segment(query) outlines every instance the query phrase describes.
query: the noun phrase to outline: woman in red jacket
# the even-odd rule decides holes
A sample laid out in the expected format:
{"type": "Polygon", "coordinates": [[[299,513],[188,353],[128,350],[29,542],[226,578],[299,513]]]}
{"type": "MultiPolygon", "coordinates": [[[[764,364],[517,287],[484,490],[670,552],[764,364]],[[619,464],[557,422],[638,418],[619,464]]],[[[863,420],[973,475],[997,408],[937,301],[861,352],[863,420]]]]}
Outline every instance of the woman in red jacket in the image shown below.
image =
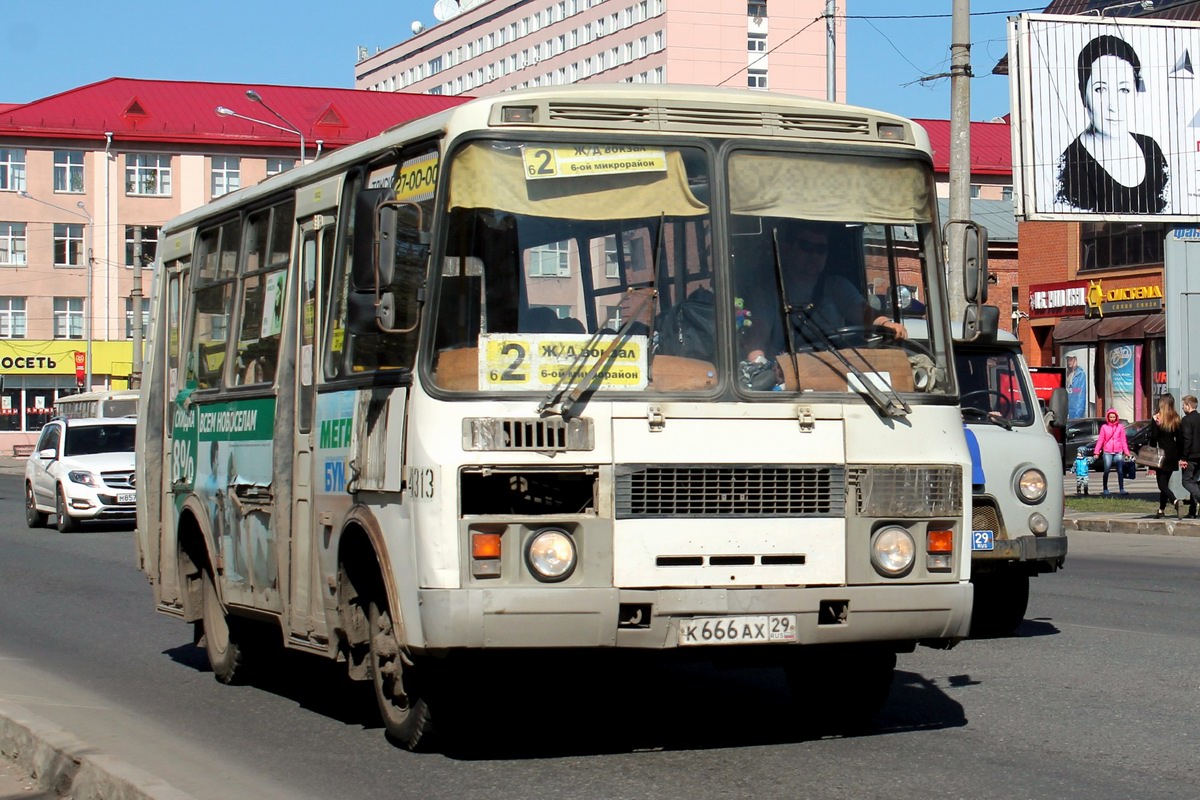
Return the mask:
{"type": "Polygon", "coordinates": [[[1120,421],[1118,413],[1113,409],[1109,409],[1106,414],[1106,422],[1101,427],[1094,451],[1096,457],[1103,455],[1104,469],[1102,483],[1102,496],[1110,496],[1108,489],[1109,471],[1115,466],[1117,474],[1120,495],[1125,496],[1123,466],[1125,458],[1131,457],[1126,436],[1125,427],[1120,421]]]}

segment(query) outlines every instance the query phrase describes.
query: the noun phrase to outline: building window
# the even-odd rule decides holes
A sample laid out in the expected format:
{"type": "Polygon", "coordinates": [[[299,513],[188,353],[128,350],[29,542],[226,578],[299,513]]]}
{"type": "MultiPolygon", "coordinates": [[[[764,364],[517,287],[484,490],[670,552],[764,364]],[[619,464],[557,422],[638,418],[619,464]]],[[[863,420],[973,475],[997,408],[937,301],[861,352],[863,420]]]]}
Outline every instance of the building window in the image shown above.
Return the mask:
{"type": "Polygon", "coordinates": [[[154,154],[127,154],[126,159],[126,190],[128,195],[155,196],[169,196],[172,190],[171,183],[171,156],[154,154]]]}
{"type": "Polygon", "coordinates": [[[1013,187],[1010,185],[1001,187],[1001,199],[1007,201],[1012,201],[1013,197],[1013,187]]]}
{"type": "Polygon", "coordinates": [[[26,223],[0,222],[0,265],[9,266],[21,266],[27,264],[26,245],[26,223]]]}
{"type": "Polygon", "coordinates": [[[71,297],[54,297],[53,302],[54,324],[54,339],[82,339],[84,324],[83,310],[84,302],[83,298],[71,297]]]}
{"type": "Polygon", "coordinates": [[[1166,232],[1165,223],[1117,222],[1081,222],[1081,270],[1099,270],[1123,267],[1131,267],[1163,263],[1163,246],[1166,232]]]}
{"type": "MultiPolygon", "coordinates": [[[[125,300],[125,340],[132,340],[133,336],[133,298],[127,297],[125,300]]],[[[143,296],[142,301],[142,337],[144,341],[147,336],[149,320],[149,299],[143,296]]]]}
{"type": "Polygon", "coordinates": [[[604,246],[605,274],[606,278],[615,279],[620,277],[617,242],[616,235],[609,235],[604,238],[604,246]]]}
{"type": "Polygon", "coordinates": [[[530,277],[570,277],[569,241],[561,241],[532,248],[529,252],[530,277]]]}
{"type": "Polygon", "coordinates": [[[53,170],[54,192],[59,193],[84,193],[84,153],[80,151],[54,151],[54,165],[53,170]]]}
{"type": "Polygon", "coordinates": [[[749,32],[748,39],[747,48],[749,52],[766,52],[767,36],[765,33],[759,33],[749,32]]]}
{"type": "Polygon", "coordinates": [[[976,199],[980,198],[982,188],[980,184],[971,184],[970,187],[970,195],[969,195],[971,199],[976,199]]]}
{"type": "Polygon", "coordinates": [[[11,339],[22,339],[27,337],[27,320],[26,297],[0,297],[0,338],[11,339]]]}
{"type": "Polygon", "coordinates": [[[236,190],[240,187],[240,161],[239,157],[223,156],[212,156],[211,183],[212,197],[215,198],[236,190]]]}
{"type": "Polygon", "coordinates": [[[767,70],[763,69],[748,69],[747,85],[749,88],[760,89],[764,89],[768,88],[767,77],[767,70]]]}
{"type": "Polygon", "coordinates": [[[0,148],[0,191],[22,191],[26,190],[25,175],[25,149],[0,148]]]}
{"type": "MultiPolygon", "coordinates": [[[[141,226],[142,236],[142,247],[143,267],[153,261],[156,256],[158,236],[160,228],[156,226],[141,226]]],[[[135,239],[134,235],[136,226],[125,226],[125,266],[131,268],[135,265],[134,260],[135,239]]]]}
{"type": "Polygon", "coordinates": [[[294,168],[295,164],[295,159],[285,158],[268,158],[266,161],[266,173],[268,177],[274,175],[282,173],[294,168]]]}
{"type": "Polygon", "coordinates": [[[54,223],[53,227],[54,241],[54,267],[78,267],[83,266],[83,224],[54,223]]]}
{"type": "Polygon", "coordinates": [[[748,16],[755,18],[767,18],[767,4],[766,0],[748,0],[748,16]]]}

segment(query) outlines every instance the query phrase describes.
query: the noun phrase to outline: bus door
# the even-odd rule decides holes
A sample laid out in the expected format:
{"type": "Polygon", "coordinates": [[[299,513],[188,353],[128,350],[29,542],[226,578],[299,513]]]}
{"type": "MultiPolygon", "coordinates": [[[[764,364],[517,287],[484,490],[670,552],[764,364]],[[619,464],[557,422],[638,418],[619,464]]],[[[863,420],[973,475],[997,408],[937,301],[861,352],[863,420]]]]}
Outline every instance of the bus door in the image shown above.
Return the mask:
{"type": "MultiPolygon", "coordinates": [[[[146,570],[155,580],[155,586],[162,594],[157,599],[161,604],[180,606],[183,600],[179,593],[176,522],[180,505],[191,491],[195,475],[195,455],[192,441],[186,437],[175,439],[175,427],[182,424],[189,412],[176,403],[181,384],[182,367],[181,326],[184,299],[188,293],[189,262],[182,262],[182,269],[164,271],[165,285],[155,289],[165,292],[165,308],[159,309],[166,319],[153,321],[158,327],[156,340],[165,352],[155,352],[156,362],[148,379],[165,384],[166,390],[160,402],[142,413],[155,424],[146,426],[148,431],[161,426],[164,445],[161,455],[163,467],[154,478],[163,482],[165,486],[145,480],[152,475],[139,476],[139,517],[142,508],[146,508],[147,520],[158,520],[157,524],[139,522],[138,530],[147,529],[160,534],[148,536],[146,555],[147,565],[157,565],[157,572],[150,566],[146,570]]],[[[153,403],[148,392],[145,405],[153,403]]]]}
{"type": "Polygon", "coordinates": [[[319,548],[314,538],[315,528],[313,494],[315,482],[324,479],[325,467],[314,458],[315,437],[321,434],[314,429],[319,333],[322,315],[319,310],[328,294],[335,239],[335,217],[319,214],[302,223],[298,277],[299,314],[296,347],[295,435],[293,447],[292,502],[289,591],[290,630],[292,637],[308,638],[316,631],[325,631],[324,608],[320,586],[319,548]]]}

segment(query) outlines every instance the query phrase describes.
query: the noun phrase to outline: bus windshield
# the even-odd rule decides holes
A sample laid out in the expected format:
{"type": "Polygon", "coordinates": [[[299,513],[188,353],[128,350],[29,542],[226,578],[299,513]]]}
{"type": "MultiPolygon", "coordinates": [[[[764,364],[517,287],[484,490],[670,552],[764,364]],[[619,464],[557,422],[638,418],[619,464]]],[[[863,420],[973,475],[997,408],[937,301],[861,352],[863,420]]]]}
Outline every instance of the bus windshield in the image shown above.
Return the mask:
{"type": "Polygon", "coordinates": [[[713,393],[732,387],[753,397],[760,391],[841,392],[946,393],[950,375],[940,334],[917,345],[902,336],[905,317],[923,317],[931,292],[925,266],[936,263],[931,183],[927,168],[915,161],[869,157],[743,152],[733,154],[724,170],[729,189],[728,247],[719,246],[712,209],[713,162],[707,150],[686,146],[488,141],[468,143],[451,159],[443,260],[435,292],[434,383],[442,389],[477,392],[550,392],[562,387],[631,392],[713,393]],[[821,281],[800,271],[792,243],[808,227],[826,236],[819,246],[831,270],[821,281]],[[722,348],[722,329],[734,347],[722,348]],[[731,269],[729,281],[716,276],[731,269]]]}

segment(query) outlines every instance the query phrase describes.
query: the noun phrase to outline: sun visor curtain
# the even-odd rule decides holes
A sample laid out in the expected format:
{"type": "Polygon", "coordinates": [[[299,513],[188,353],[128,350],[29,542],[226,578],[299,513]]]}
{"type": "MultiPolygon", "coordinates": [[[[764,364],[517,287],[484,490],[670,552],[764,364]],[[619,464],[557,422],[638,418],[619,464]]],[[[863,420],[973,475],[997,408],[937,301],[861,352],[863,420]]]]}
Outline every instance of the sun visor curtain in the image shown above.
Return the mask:
{"type": "Polygon", "coordinates": [[[1111,316],[1100,319],[1070,319],[1059,322],[1055,327],[1053,335],[1054,341],[1058,344],[1094,342],[1100,340],[1135,340],[1147,338],[1162,338],[1165,334],[1165,315],[1161,314],[1111,316]]]}

